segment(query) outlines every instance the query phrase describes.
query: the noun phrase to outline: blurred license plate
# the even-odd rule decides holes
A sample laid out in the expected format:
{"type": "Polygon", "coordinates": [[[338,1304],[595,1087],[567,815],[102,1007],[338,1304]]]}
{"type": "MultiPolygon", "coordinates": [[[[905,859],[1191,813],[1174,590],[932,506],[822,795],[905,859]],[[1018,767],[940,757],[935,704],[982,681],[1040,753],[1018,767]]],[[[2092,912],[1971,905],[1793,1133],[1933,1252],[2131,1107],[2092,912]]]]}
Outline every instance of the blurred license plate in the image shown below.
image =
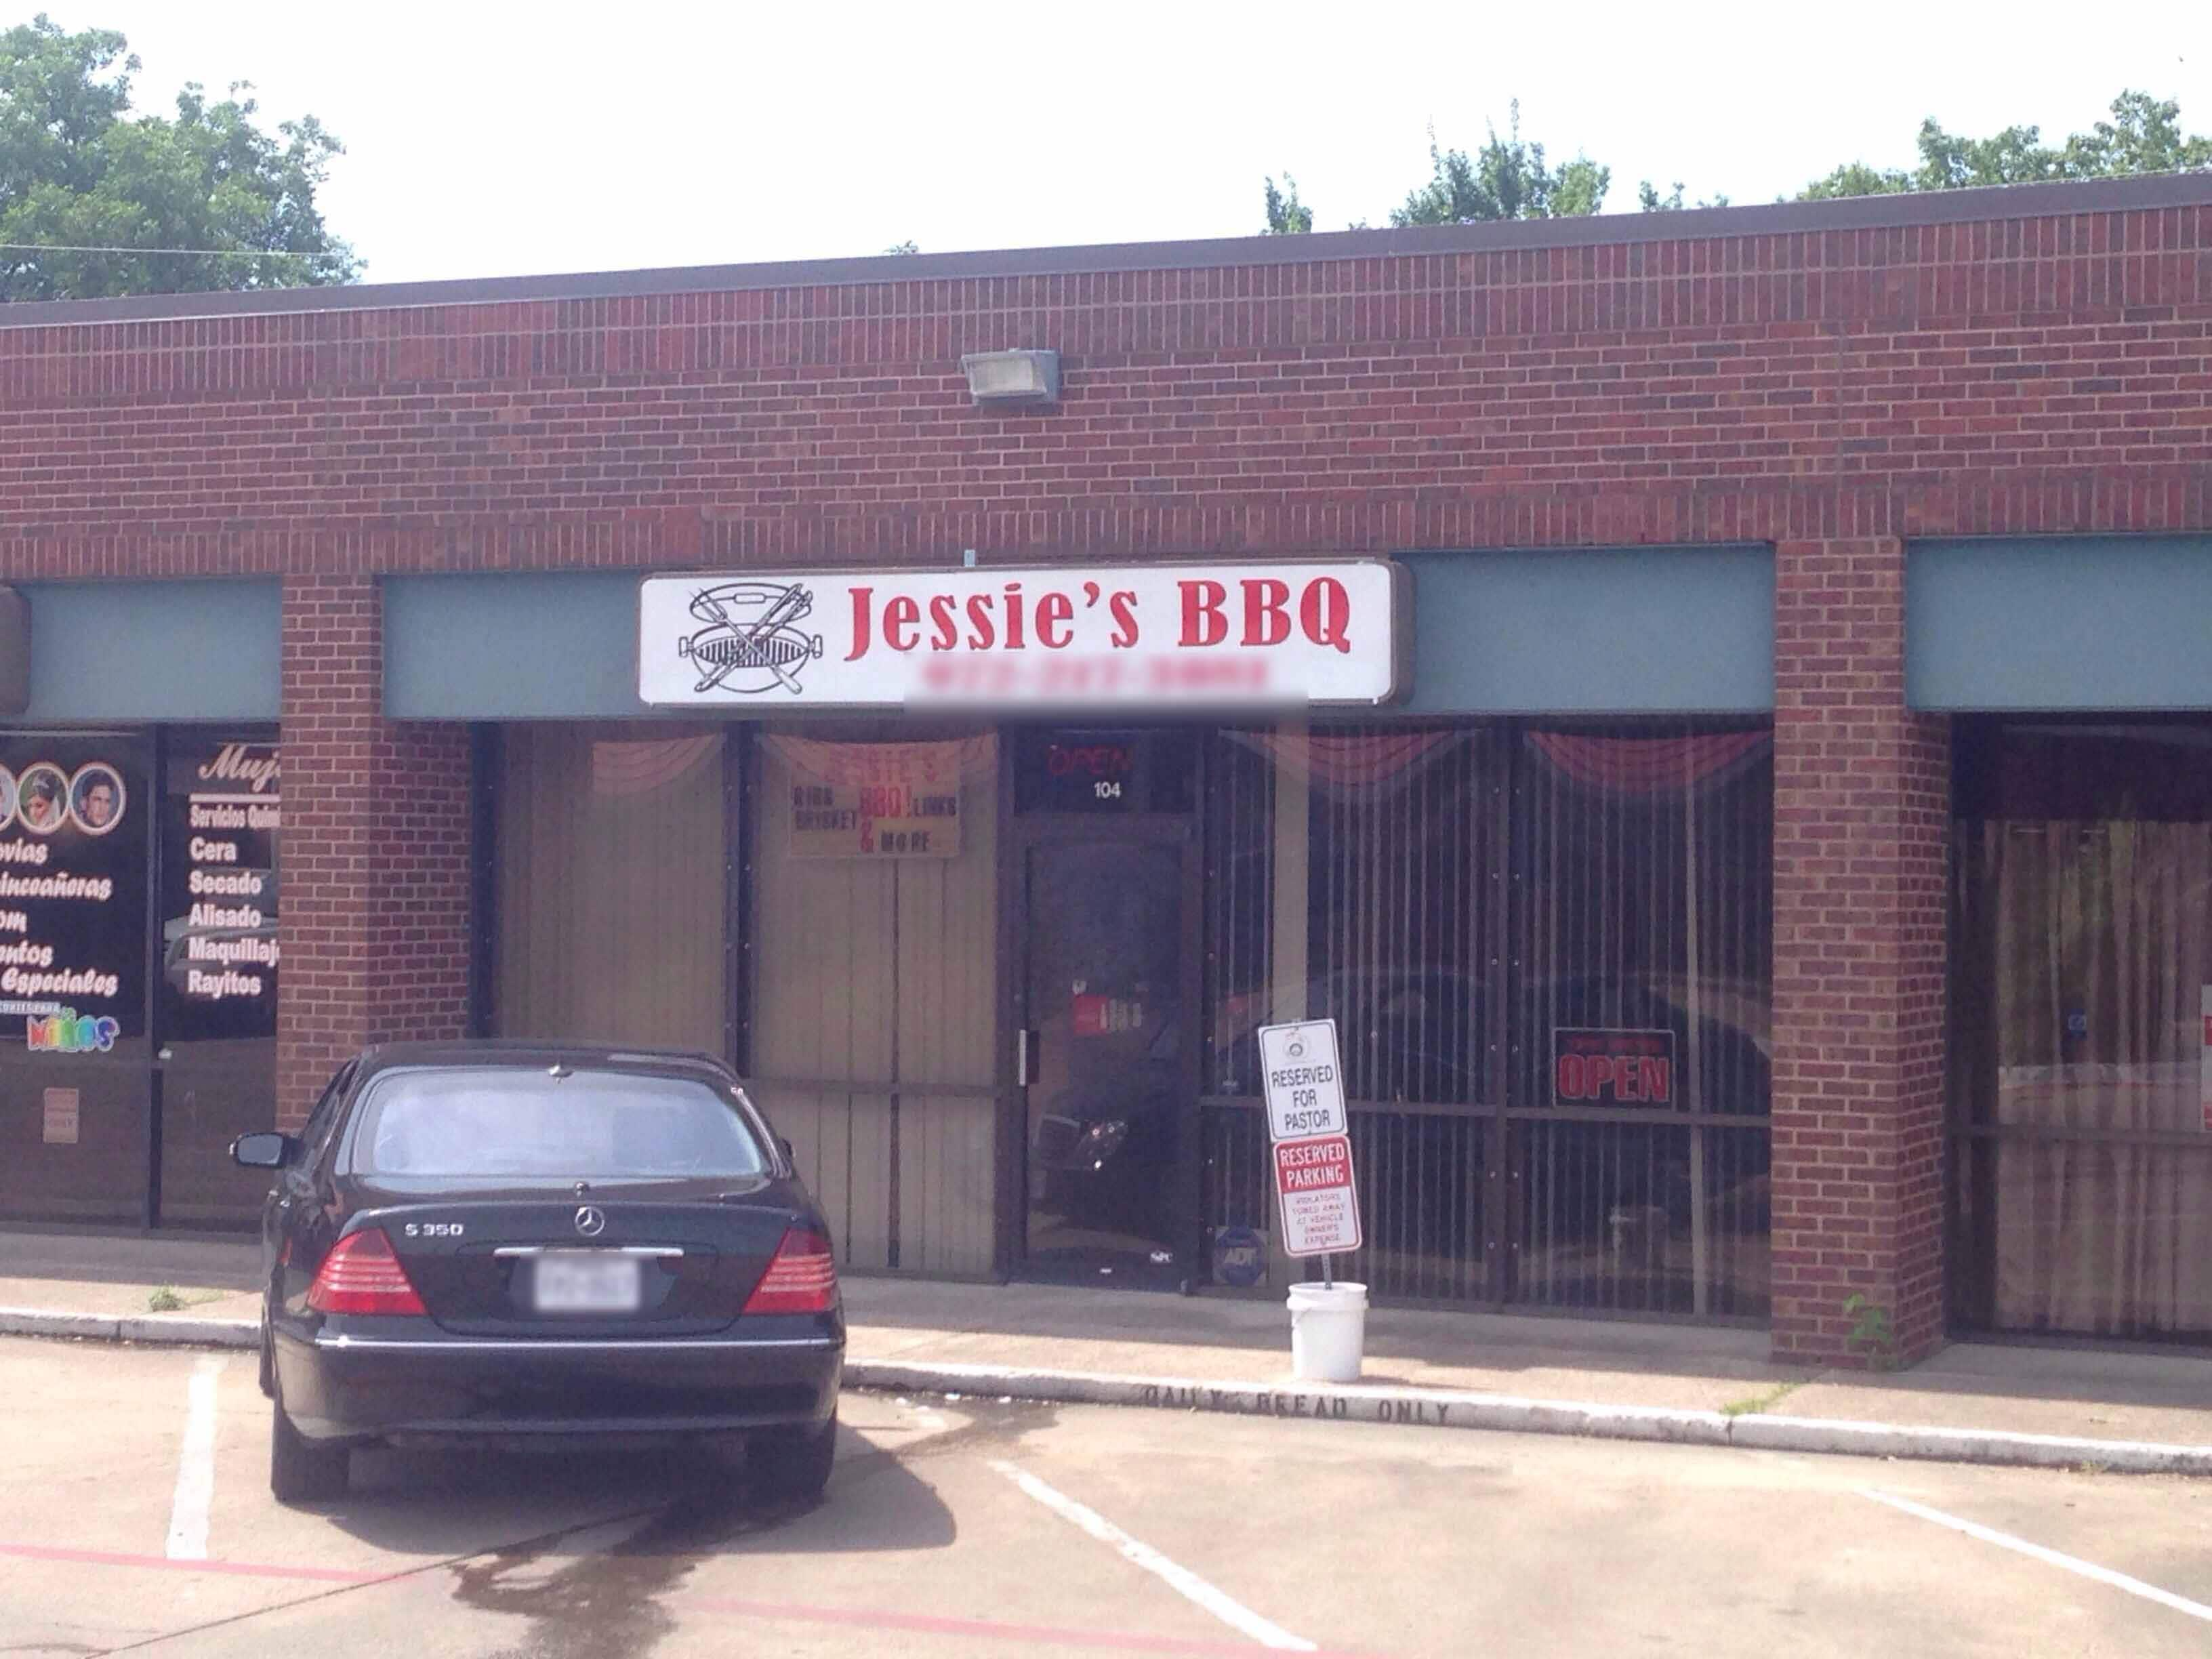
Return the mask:
{"type": "Polygon", "coordinates": [[[635,1257],[594,1254],[549,1254],[537,1258],[533,1289],[536,1309],[541,1312],[634,1312],[641,1305],[639,1262],[635,1257]]]}

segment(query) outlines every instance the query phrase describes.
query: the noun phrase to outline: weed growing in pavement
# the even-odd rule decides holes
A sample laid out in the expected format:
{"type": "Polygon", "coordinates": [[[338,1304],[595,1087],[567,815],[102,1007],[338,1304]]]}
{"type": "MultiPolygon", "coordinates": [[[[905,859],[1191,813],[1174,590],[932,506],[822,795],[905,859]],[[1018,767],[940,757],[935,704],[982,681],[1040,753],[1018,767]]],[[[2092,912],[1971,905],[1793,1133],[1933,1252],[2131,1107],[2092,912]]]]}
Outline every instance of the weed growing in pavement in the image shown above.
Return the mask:
{"type": "Polygon", "coordinates": [[[1721,1415],[1728,1418],[1763,1413],[1804,1385],[1802,1380],[1782,1382],[1762,1394],[1724,1404],[1719,1408],[1721,1415]]]}
{"type": "Polygon", "coordinates": [[[1847,1351],[1864,1353],[1870,1369],[1881,1372],[1894,1369],[1898,1361],[1894,1331],[1887,1310],[1856,1292],[1846,1299],[1842,1311],[1856,1321],[1845,1340],[1847,1351]]]}
{"type": "Polygon", "coordinates": [[[165,1285],[156,1288],[149,1294],[147,1304],[149,1312],[166,1313],[181,1311],[187,1304],[172,1286],[165,1285]]]}

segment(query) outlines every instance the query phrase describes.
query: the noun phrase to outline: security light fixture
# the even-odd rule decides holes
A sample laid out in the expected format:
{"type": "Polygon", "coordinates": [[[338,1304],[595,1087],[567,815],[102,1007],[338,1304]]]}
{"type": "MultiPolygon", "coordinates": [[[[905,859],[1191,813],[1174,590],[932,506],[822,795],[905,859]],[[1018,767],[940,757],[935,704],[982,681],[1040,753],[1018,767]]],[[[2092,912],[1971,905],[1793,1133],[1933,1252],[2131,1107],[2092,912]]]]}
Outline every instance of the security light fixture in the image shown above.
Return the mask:
{"type": "Polygon", "coordinates": [[[1012,405],[1051,405],[1059,402],[1059,356],[1055,350],[1013,349],[963,355],[962,362],[974,401],[980,404],[1012,405]]]}

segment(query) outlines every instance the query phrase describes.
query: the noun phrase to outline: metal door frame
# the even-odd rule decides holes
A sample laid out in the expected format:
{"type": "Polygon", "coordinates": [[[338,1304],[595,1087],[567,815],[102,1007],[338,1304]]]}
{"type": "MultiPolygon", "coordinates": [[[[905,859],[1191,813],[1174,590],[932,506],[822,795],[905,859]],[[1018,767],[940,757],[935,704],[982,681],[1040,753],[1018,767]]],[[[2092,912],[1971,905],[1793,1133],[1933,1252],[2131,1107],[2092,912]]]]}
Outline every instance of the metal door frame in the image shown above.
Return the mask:
{"type": "Polygon", "coordinates": [[[1134,813],[1107,816],[1014,811],[1013,766],[1000,766],[998,978],[999,1120],[995,1259],[1000,1282],[1020,1278],[1028,1267],[1027,1098],[1017,1069],[1017,1045],[1028,1021],[1028,954],[1032,935],[1028,891],[1030,851],[1041,846],[1094,844],[1168,847],[1177,852],[1180,870],[1178,1000],[1188,1027],[1178,1062],[1182,1100],[1173,1174],[1176,1237],[1168,1241],[1188,1267],[1185,1279],[1194,1288],[1200,1281],[1203,1256],[1200,1020],[1202,930],[1200,854],[1195,813],[1134,813]]]}

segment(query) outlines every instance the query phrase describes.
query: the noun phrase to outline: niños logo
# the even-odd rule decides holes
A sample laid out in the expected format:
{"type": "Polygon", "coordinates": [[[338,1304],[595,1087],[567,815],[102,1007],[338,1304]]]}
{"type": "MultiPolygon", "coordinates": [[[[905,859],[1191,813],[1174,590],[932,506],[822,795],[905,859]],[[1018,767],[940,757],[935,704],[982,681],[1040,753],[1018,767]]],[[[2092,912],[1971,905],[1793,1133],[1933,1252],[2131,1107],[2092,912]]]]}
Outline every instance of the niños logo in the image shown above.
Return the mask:
{"type": "Polygon", "coordinates": [[[72,1009],[64,1009],[52,1016],[26,1018],[27,1042],[30,1052],[73,1054],[108,1052],[113,1048],[119,1029],[117,1020],[110,1017],[80,1016],[72,1009]]]}

